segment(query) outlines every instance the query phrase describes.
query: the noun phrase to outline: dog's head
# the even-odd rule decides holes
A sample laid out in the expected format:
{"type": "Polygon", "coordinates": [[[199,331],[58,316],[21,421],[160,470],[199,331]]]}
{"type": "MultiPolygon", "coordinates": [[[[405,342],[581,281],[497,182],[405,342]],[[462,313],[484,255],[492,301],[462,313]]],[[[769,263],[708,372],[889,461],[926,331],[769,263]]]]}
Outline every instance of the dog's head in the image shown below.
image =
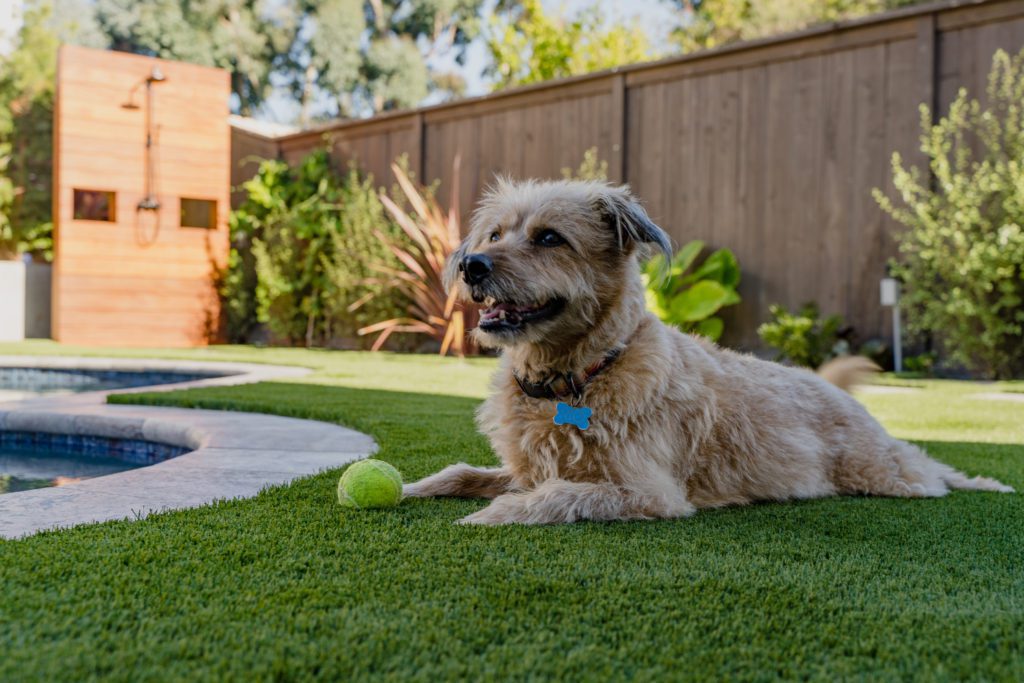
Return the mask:
{"type": "Polygon", "coordinates": [[[580,337],[616,308],[623,305],[625,287],[638,283],[637,254],[653,247],[671,255],[670,240],[663,230],[653,223],[626,187],[615,187],[604,183],[575,181],[517,183],[501,179],[484,197],[473,217],[471,231],[447,263],[446,285],[456,289],[459,300],[471,300],[482,306],[477,337],[486,346],[508,346],[524,342],[556,344],[580,337]]]}

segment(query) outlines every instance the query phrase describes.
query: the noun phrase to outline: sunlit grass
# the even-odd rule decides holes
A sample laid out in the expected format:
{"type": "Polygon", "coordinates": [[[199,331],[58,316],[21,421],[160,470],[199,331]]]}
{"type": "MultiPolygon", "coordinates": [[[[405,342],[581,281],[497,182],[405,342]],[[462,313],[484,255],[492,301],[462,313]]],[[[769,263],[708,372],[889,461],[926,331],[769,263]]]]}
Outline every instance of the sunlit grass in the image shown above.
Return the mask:
{"type": "MultiPolygon", "coordinates": [[[[679,521],[481,529],[455,526],[452,522],[485,504],[481,501],[411,500],[392,510],[347,513],[334,502],[335,470],[266,491],[253,499],[40,535],[19,542],[0,542],[0,680],[43,679],[368,679],[761,680],[776,678],[1021,680],[1024,676],[1024,496],[963,492],[932,500],[847,498],[707,511],[679,521]]],[[[288,382],[122,397],[117,400],[276,413],[339,422],[374,435],[380,455],[414,479],[455,461],[494,464],[494,457],[472,420],[495,361],[229,347],[198,351],[116,352],[125,355],[294,363],[316,369],[310,377],[288,382]]],[[[908,393],[860,395],[870,410],[898,435],[921,440],[936,456],[973,474],[985,473],[1024,489],[1024,405],[973,398],[992,385],[928,381],[908,393]]],[[[31,344],[15,351],[56,351],[50,344],[31,344]]]]}

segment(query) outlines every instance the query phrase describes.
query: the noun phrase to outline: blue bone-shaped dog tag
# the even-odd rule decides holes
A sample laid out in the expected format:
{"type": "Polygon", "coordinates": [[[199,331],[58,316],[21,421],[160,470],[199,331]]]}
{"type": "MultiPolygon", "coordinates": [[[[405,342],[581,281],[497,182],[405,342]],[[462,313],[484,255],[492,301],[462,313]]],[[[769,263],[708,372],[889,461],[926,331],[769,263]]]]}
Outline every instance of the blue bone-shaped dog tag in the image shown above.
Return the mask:
{"type": "Polygon", "coordinates": [[[589,425],[589,420],[592,414],[592,410],[587,407],[576,408],[567,404],[562,402],[558,402],[556,408],[556,414],[553,419],[555,425],[572,424],[582,430],[588,429],[589,425]]]}

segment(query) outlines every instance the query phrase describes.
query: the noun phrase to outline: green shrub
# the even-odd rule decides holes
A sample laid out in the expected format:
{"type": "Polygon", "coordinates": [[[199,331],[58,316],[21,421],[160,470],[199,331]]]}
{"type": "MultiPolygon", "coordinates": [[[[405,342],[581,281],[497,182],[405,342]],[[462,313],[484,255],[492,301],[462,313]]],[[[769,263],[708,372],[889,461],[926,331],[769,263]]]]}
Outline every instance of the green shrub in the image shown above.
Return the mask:
{"type": "Polygon", "coordinates": [[[233,211],[229,217],[229,227],[232,238],[232,242],[226,267],[221,274],[219,290],[225,322],[226,333],[228,341],[236,343],[247,343],[252,341],[258,324],[255,300],[256,276],[254,261],[251,250],[252,232],[255,229],[250,226],[251,216],[240,211],[233,211]]]}
{"type": "Polygon", "coordinates": [[[937,337],[948,360],[987,377],[1012,377],[1024,373],[1024,145],[1024,52],[1012,58],[1000,50],[995,56],[988,83],[988,104],[984,106],[961,90],[946,116],[933,125],[928,107],[921,106],[921,148],[928,158],[929,174],[904,166],[899,154],[892,155],[893,180],[902,204],[898,206],[877,188],[874,195],[880,206],[906,228],[897,235],[900,257],[893,271],[904,283],[903,305],[910,333],[920,338],[929,332],[937,337]]]}
{"type": "MultiPolygon", "coordinates": [[[[344,203],[339,207],[339,229],[333,232],[332,258],[326,260],[324,265],[333,290],[329,308],[335,334],[351,339],[359,338],[362,345],[370,341],[358,335],[358,330],[372,323],[403,314],[408,300],[388,286],[379,276],[379,267],[398,267],[398,260],[389,248],[377,235],[378,231],[402,244],[404,236],[387,214],[372,175],[362,179],[354,168],[350,168],[343,180],[344,203]]],[[[404,161],[397,166],[404,168],[404,161]]]]}
{"type": "Polygon", "coordinates": [[[741,302],[737,289],[740,279],[740,270],[734,254],[728,249],[719,249],[708,256],[701,265],[689,272],[705,245],[700,241],[691,241],[677,252],[668,265],[660,254],[646,263],[643,270],[648,308],[663,321],[689,333],[699,334],[716,341],[720,338],[724,328],[724,321],[715,315],[721,308],[741,302]]]}
{"type": "Polygon", "coordinates": [[[599,158],[598,149],[595,145],[585,151],[580,166],[575,170],[569,167],[563,167],[561,171],[563,178],[567,180],[591,180],[604,182],[608,180],[608,162],[599,158]]]}
{"type": "Polygon", "coordinates": [[[19,254],[18,242],[11,224],[10,213],[14,197],[14,185],[4,174],[8,167],[10,147],[8,143],[0,142],[0,260],[5,260],[19,254]]]}
{"type": "Polygon", "coordinates": [[[932,374],[936,359],[936,355],[933,351],[920,354],[909,356],[903,359],[903,368],[905,372],[918,374],[928,376],[932,374]]]}
{"type": "Polygon", "coordinates": [[[259,322],[267,325],[273,342],[311,346],[329,344],[339,339],[356,340],[355,332],[369,319],[401,311],[404,303],[387,296],[373,297],[372,305],[351,310],[354,304],[380,289],[371,280],[370,263],[394,262],[394,257],[374,235],[374,229],[393,235],[397,229],[386,217],[370,176],[362,180],[354,168],[342,176],[333,169],[328,151],[323,148],[308,155],[294,168],[279,160],[264,160],[255,177],[243,184],[248,196],[231,218],[233,248],[223,286],[229,334],[233,340],[246,340],[259,322]]]}
{"type": "Polygon", "coordinates": [[[797,313],[791,313],[781,305],[776,304],[768,307],[772,320],[759,326],[757,333],[765,343],[778,351],[775,360],[786,361],[803,367],[816,368],[832,358],[849,353],[848,331],[844,327],[841,316],[835,315],[822,319],[817,304],[809,301],[797,313]]]}
{"type": "MultiPolygon", "coordinates": [[[[25,3],[24,20],[15,38],[12,52],[0,57],[0,260],[28,253],[38,260],[52,261],[53,246],[52,197],[53,120],[57,50],[60,42],[56,28],[67,20],[48,3],[25,3]]],[[[68,23],[61,30],[72,28],[68,23]]]]}

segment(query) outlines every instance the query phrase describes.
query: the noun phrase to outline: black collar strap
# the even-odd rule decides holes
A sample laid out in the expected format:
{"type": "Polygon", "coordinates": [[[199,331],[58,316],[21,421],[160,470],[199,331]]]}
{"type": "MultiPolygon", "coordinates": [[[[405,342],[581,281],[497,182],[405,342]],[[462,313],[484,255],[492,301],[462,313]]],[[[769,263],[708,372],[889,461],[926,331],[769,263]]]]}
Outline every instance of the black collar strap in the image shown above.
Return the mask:
{"type": "Polygon", "coordinates": [[[521,378],[513,372],[514,377],[523,393],[532,398],[558,400],[570,397],[576,400],[581,399],[586,385],[596,376],[610,365],[621,354],[622,348],[616,348],[610,352],[599,361],[585,370],[582,376],[578,376],[572,373],[560,373],[552,375],[539,382],[531,382],[521,378]]]}

